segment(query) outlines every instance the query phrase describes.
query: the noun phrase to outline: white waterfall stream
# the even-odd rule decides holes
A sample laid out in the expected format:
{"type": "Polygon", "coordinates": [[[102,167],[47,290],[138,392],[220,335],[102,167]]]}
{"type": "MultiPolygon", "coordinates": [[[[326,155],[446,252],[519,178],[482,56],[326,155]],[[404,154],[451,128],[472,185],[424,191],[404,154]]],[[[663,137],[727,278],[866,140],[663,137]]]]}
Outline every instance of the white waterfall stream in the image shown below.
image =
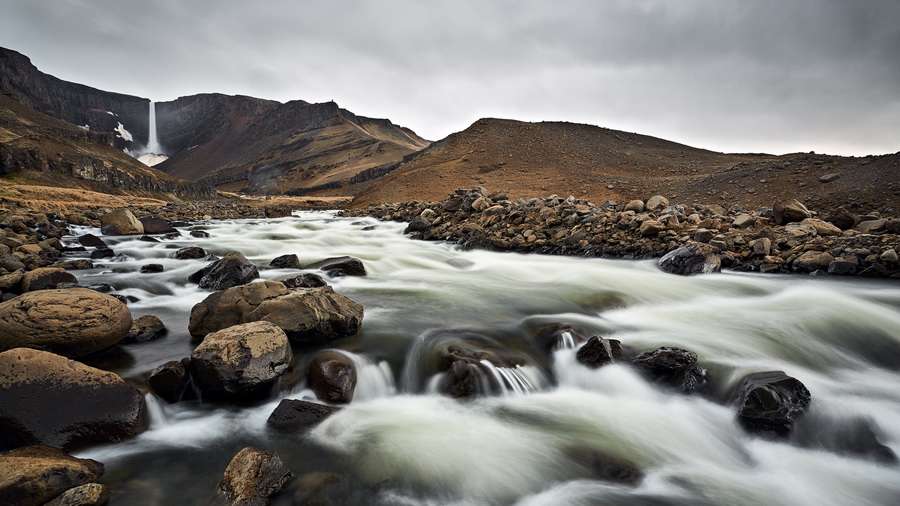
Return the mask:
{"type": "MultiPolygon", "coordinates": [[[[355,400],[311,430],[288,434],[268,430],[264,421],[282,398],[312,398],[303,385],[251,406],[191,400],[165,406],[151,399],[153,426],[135,439],[78,453],[104,462],[114,504],[181,504],[207,501],[232,456],[245,445],[274,450],[299,478],[272,504],[292,504],[302,494],[298,487],[324,472],[337,477],[324,497],[331,504],[500,504],[539,505],[627,504],[778,504],[797,505],[896,504],[900,498],[900,467],[795,439],[772,441],[748,434],[738,425],[729,395],[744,374],[779,369],[802,381],[812,393],[812,403],[797,431],[825,433],[858,416],[867,419],[883,445],[900,453],[900,285],[894,280],[884,281],[723,273],[691,277],[663,274],[654,263],[464,251],[447,244],[412,241],[401,235],[405,224],[341,218],[325,212],[304,212],[282,219],[218,221],[194,225],[211,234],[209,238],[182,237],[149,244],[134,237],[107,238],[119,257],[96,269],[75,272],[81,285],[105,282],[140,300],[129,305],[135,317],[154,313],[168,325],[169,335],[157,341],[125,346],[102,364],[139,386],[156,365],[188,356],[196,343],[186,334],[189,309],[208,295],[185,279],[207,262],[172,258],[175,247],[200,246],[218,255],[237,250],[263,268],[276,256],[295,252],[303,264],[345,254],[363,260],[368,276],[326,278],[335,289],[366,308],[360,333],[322,346],[344,350],[359,369],[355,400]],[[590,370],[576,361],[574,336],[563,331],[561,343],[550,351],[533,340],[538,330],[551,325],[572,325],[640,351],[673,345],[696,352],[710,376],[706,395],[685,395],[655,384],[622,363],[590,370]],[[440,362],[427,363],[434,347],[455,335],[475,336],[529,358],[529,365],[510,368],[481,363],[509,394],[458,400],[434,392],[440,362]],[[639,483],[622,484],[594,479],[584,458],[587,453],[627,462],[644,474],[639,483]],[[140,274],[141,264],[162,263],[163,273],[140,274]]],[[[260,269],[261,279],[285,279],[299,273],[292,269],[260,269]]],[[[77,233],[100,231],[82,227],[77,233]]]]}

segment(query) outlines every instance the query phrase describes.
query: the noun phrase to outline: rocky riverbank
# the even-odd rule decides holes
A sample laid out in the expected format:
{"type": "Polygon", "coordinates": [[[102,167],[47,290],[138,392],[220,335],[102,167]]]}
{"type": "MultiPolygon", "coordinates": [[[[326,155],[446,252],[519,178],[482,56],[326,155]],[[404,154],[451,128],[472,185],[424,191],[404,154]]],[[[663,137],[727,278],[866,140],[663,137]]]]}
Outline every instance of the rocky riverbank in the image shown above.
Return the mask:
{"type": "Polygon", "coordinates": [[[409,221],[408,232],[416,239],[452,241],[470,247],[504,251],[631,259],[661,258],[662,269],[681,274],[717,271],[722,268],[769,273],[852,275],[881,278],[900,278],[900,219],[875,213],[858,214],[844,207],[831,210],[809,210],[799,201],[775,202],[771,206],[753,210],[737,206],[672,204],[663,196],[621,203],[609,201],[598,206],[570,196],[510,200],[504,192],[488,192],[483,186],[468,190],[460,189],[440,202],[416,202],[374,205],[364,210],[345,211],[345,215],[366,215],[386,220],[409,221]]]}

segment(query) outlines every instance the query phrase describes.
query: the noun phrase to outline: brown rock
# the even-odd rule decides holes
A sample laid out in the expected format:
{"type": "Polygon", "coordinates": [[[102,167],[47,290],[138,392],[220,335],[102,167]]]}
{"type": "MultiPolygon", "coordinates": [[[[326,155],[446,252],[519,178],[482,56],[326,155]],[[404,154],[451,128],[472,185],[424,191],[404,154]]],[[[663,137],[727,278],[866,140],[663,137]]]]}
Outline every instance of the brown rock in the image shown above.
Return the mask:
{"type": "Polygon", "coordinates": [[[787,204],[777,201],[774,203],[773,208],[774,216],[776,223],[780,225],[793,222],[799,222],[812,216],[809,211],[803,204],[796,200],[794,200],[787,204]]]}
{"type": "Polygon", "coordinates": [[[834,261],[834,257],[829,252],[810,251],[805,252],[795,259],[792,265],[794,270],[804,272],[812,272],[816,270],[827,270],[830,263],[834,261]]]}
{"type": "Polygon", "coordinates": [[[110,493],[109,488],[105,485],[97,483],[88,483],[70,489],[51,501],[44,506],[101,506],[107,504],[110,498],[110,493]]]}
{"type": "Polygon", "coordinates": [[[25,273],[21,282],[21,287],[23,292],[27,292],[39,290],[54,289],[61,283],[77,283],[77,279],[74,275],[59,267],[45,267],[32,270],[25,273]]]}
{"type": "Polygon", "coordinates": [[[45,350],[71,357],[81,357],[108,347],[120,342],[132,327],[132,318],[127,306],[114,297],[84,288],[69,288],[28,292],[0,305],[0,335],[4,336],[0,344],[0,350],[24,347],[45,350]]]}
{"type": "Polygon", "coordinates": [[[231,461],[227,467],[217,489],[217,493],[230,505],[252,506],[261,506],[269,503],[269,498],[280,492],[284,485],[292,479],[293,475],[284,465],[276,453],[272,451],[264,451],[251,447],[245,447],[231,461]]]}
{"type": "Polygon", "coordinates": [[[285,295],[265,300],[247,316],[249,321],[265,320],[274,323],[283,329],[291,340],[304,344],[328,342],[337,338],[357,334],[363,318],[363,307],[346,297],[334,292],[331,286],[315,288],[298,288],[285,295]]]}
{"type": "Polygon", "coordinates": [[[317,354],[309,365],[308,374],[309,386],[316,394],[318,398],[324,401],[343,404],[351,402],[353,397],[357,380],[357,373],[355,365],[347,356],[338,352],[328,351],[317,354]]]}
{"type": "MultiPolygon", "coordinates": [[[[20,506],[35,506],[44,504],[67,490],[92,481],[100,477],[104,472],[104,465],[91,459],[81,459],[70,456],[58,448],[41,445],[16,448],[0,456],[0,504],[20,506]]],[[[91,503],[55,503],[59,504],[93,504],[91,503]]]]}
{"type": "Polygon", "coordinates": [[[101,232],[105,235],[139,235],[144,234],[144,229],[141,223],[130,210],[122,208],[111,211],[101,217],[101,232]]]}
{"type": "Polygon", "coordinates": [[[0,447],[13,447],[34,444],[44,444],[70,449],[96,444],[121,441],[135,436],[146,428],[147,422],[144,400],[140,393],[116,374],[94,368],[52,353],[24,348],[17,348],[0,353],[0,447]]]}
{"type": "Polygon", "coordinates": [[[832,224],[822,220],[813,218],[807,218],[800,223],[804,225],[810,225],[816,230],[817,234],[822,236],[841,235],[842,231],[840,228],[832,224]]]}
{"type": "Polygon", "coordinates": [[[156,339],[165,335],[168,331],[162,321],[156,315],[144,315],[134,320],[132,327],[122,341],[124,343],[138,343],[156,339]]]}
{"type": "Polygon", "coordinates": [[[660,232],[666,229],[665,225],[663,225],[660,221],[654,220],[648,220],[640,224],[639,231],[641,235],[646,237],[651,236],[656,236],[660,232]]]}
{"type": "Polygon", "coordinates": [[[288,294],[289,290],[283,283],[275,281],[265,281],[246,284],[211,294],[192,308],[189,323],[189,331],[192,336],[202,337],[211,332],[250,321],[247,316],[265,300],[288,294]]]}

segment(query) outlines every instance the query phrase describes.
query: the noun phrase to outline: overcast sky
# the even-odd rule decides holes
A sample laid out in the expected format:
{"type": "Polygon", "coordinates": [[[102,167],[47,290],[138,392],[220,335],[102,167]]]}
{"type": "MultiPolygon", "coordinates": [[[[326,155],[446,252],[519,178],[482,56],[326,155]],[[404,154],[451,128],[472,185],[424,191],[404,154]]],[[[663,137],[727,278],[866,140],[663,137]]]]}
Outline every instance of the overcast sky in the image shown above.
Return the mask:
{"type": "Polygon", "coordinates": [[[334,101],[358,115],[387,118],[433,141],[463,129],[481,117],[579,122],[651,135],[717,151],[782,153],[804,151],[849,155],[894,153],[900,150],[900,0],[336,0],[255,0],[3,0],[0,10],[0,45],[28,55],[40,70],[66,80],[161,101],[204,92],[239,94],[278,100],[334,101]]]}

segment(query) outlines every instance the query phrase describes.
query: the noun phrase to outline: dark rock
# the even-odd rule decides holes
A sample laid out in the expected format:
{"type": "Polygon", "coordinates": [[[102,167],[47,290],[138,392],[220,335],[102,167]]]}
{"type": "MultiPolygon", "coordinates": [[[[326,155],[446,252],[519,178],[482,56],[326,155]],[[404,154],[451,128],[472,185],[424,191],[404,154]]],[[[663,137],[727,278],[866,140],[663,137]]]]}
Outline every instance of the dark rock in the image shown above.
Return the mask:
{"type": "Polygon", "coordinates": [[[662,271],[675,274],[683,275],[702,274],[719,272],[721,267],[721,261],[718,255],[717,248],[711,245],[697,242],[691,242],[686,245],[669,252],[659,260],[659,266],[662,271]]]}
{"type": "Polygon", "coordinates": [[[170,232],[163,235],[163,239],[174,240],[179,239],[183,236],[182,235],[179,231],[175,230],[177,231],[170,232]]]}
{"type": "Polygon", "coordinates": [[[62,268],[68,270],[79,270],[90,269],[94,268],[94,264],[90,260],[84,259],[77,259],[56,263],[49,266],[62,268]]]}
{"type": "Polygon", "coordinates": [[[174,257],[176,259],[201,259],[207,257],[207,252],[203,248],[197,247],[186,247],[180,249],[175,252],[174,257]]]}
{"type": "Polygon", "coordinates": [[[216,290],[222,290],[247,283],[260,276],[255,265],[238,252],[231,252],[200,271],[204,273],[198,282],[200,288],[216,290]]]}
{"type": "Polygon", "coordinates": [[[408,234],[414,232],[425,232],[431,229],[431,222],[425,218],[421,216],[417,216],[412,219],[404,231],[404,234],[408,234]]]}
{"type": "Polygon", "coordinates": [[[324,271],[331,277],[348,276],[366,276],[366,271],[361,261],[352,257],[342,256],[327,259],[309,264],[304,267],[306,269],[316,269],[324,271]]]}
{"type": "Polygon", "coordinates": [[[164,272],[164,266],[161,264],[152,263],[154,264],[146,264],[141,266],[140,273],[157,273],[164,272]]]}
{"type": "Polygon", "coordinates": [[[293,356],[286,334],[277,326],[264,320],[229,327],[206,336],[202,342],[191,354],[190,373],[196,385],[203,393],[221,397],[232,397],[239,398],[267,393],[277,378],[292,366],[293,356]]]}
{"type": "Polygon", "coordinates": [[[92,251],[90,255],[91,259],[96,259],[111,258],[115,256],[115,252],[111,248],[105,247],[100,247],[92,251]]]}
{"type": "Polygon", "coordinates": [[[774,217],[776,224],[781,225],[794,222],[800,222],[812,216],[808,209],[803,204],[796,200],[795,200],[785,204],[779,201],[776,201],[773,206],[774,217]]]}
{"type": "Polygon", "coordinates": [[[145,315],[134,319],[132,327],[121,343],[140,343],[156,339],[166,335],[168,331],[164,324],[157,316],[151,315],[145,315]]]}
{"type": "Polygon", "coordinates": [[[829,263],[827,270],[828,274],[841,275],[851,275],[855,273],[857,267],[855,263],[848,261],[836,260],[829,263]]]}
{"type": "Polygon", "coordinates": [[[316,394],[319,399],[329,402],[343,404],[350,403],[353,397],[357,380],[357,373],[355,363],[344,354],[333,351],[328,351],[317,354],[308,367],[308,385],[316,394]]]}
{"type": "MultiPolygon", "coordinates": [[[[696,363],[698,357],[696,353],[676,347],[662,347],[655,350],[647,351],[640,354],[631,360],[631,364],[649,375],[653,377],[665,380],[673,378],[683,372],[684,369],[696,363]]],[[[676,382],[680,385],[681,382],[676,382]]]]}
{"type": "Polygon", "coordinates": [[[311,402],[302,400],[288,399],[283,399],[271,414],[267,421],[268,425],[275,428],[282,429],[293,430],[310,427],[317,424],[335,412],[340,410],[340,408],[311,402]]]}
{"type": "Polygon", "coordinates": [[[858,220],[857,216],[852,213],[844,207],[840,207],[826,215],[826,220],[842,230],[848,230],[854,227],[858,220]]]}
{"type": "Polygon", "coordinates": [[[211,235],[207,232],[202,230],[194,230],[190,231],[190,237],[201,238],[209,238],[210,236],[211,235]]]}
{"type": "Polygon", "coordinates": [[[584,345],[579,348],[576,354],[577,361],[591,368],[595,369],[607,364],[614,362],[622,358],[622,350],[620,341],[616,340],[608,340],[599,336],[592,336],[584,345]]]}
{"type": "Polygon", "coordinates": [[[684,368],[675,378],[673,383],[681,392],[690,393],[702,391],[706,385],[708,380],[708,373],[707,369],[699,366],[690,366],[684,368]]]}
{"type": "Polygon", "coordinates": [[[73,288],[61,290],[44,290],[28,292],[0,305],[0,351],[20,347],[47,350],[70,357],[81,357],[101,350],[120,342],[132,327],[131,313],[125,305],[108,295],[84,288],[73,288]]]}
{"type": "Polygon", "coordinates": [[[309,344],[326,343],[338,338],[357,334],[363,319],[363,306],[342,295],[335,293],[330,286],[315,288],[302,288],[294,289],[285,295],[263,301],[247,315],[249,321],[265,320],[274,323],[283,329],[291,340],[300,344],[309,344]]]}
{"type": "Polygon", "coordinates": [[[570,460],[579,464],[589,472],[588,478],[608,482],[631,486],[636,486],[644,479],[644,473],[634,465],[587,448],[579,447],[567,449],[566,455],[570,460]]]}
{"type": "Polygon", "coordinates": [[[77,240],[81,245],[89,247],[109,247],[101,238],[89,233],[78,237],[77,240]]]}
{"type": "Polygon", "coordinates": [[[0,291],[7,293],[12,292],[17,293],[21,293],[21,284],[26,271],[20,269],[4,275],[0,276],[0,291]]]}
{"type": "Polygon", "coordinates": [[[103,475],[104,467],[102,463],[89,459],[81,459],[70,456],[58,448],[41,445],[33,445],[14,449],[0,456],[0,504],[12,506],[37,506],[47,503],[67,490],[93,481],[103,475]]]}
{"type": "Polygon", "coordinates": [[[812,272],[818,270],[826,270],[835,259],[830,253],[817,251],[806,251],[793,261],[792,266],[793,270],[801,272],[812,272]]]}
{"type": "Polygon", "coordinates": [[[143,227],[144,231],[143,233],[150,234],[166,234],[174,232],[178,232],[168,221],[157,217],[141,217],[139,220],[143,227]]]}
{"type": "Polygon", "coordinates": [[[226,504],[237,506],[261,506],[269,503],[269,498],[275,495],[293,478],[293,474],[286,468],[276,453],[272,451],[262,451],[252,447],[245,447],[229,463],[217,488],[218,497],[225,499],[226,504]]]}
{"type": "Polygon", "coordinates": [[[40,290],[55,289],[61,283],[77,283],[77,278],[72,274],[61,268],[55,267],[46,267],[32,270],[25,273],[21,281],[21,288],[22,292],[28,292],[40,290]]]}
{"type": "Polygon", "coordinates": [[[160,242],[158,239],[148,235],[143,235],[137,240],[144,242],[158,243],[160,242]]]}
{"type": "Polygon", "coordinates": [[[810,392],[800,381],[779,370],[749,374],[742,379],[737,394],[738,420],[747,431],[765,435],[786,436],[790,433],[793,421],[804,413],[811,400],[810,392]]]}
{"type": "Polygon", "coordinates": [[[142,395],[116,374],[100,370],[52,353],[24,348],[17,348],[0,353],[0,449],[35,444],[46,444],[69,450],[91,445],[121,441],[135,436],[147,427],[146,409],[142,395]]]}
{"type": "Polygon", "coordinates": [[[112,285],[105,283],[96,283],[87,286],[86,288],[99,292],[104,293],[108,293],[116,290],[112,285]]]}
{"type": "Polygon", "coordinates": [[[327,282],[319,275],[312,273],[306,273],[294,277],[283,280],[282,283],[289,288],[311,288],[327,286],[327,282]]]}
{"type": "Polygon", "coordinates": [[[270,262],[269,267],[275,269],[300,269],[300,262],[298,256],[295,254],[287,254],[275,258],[270,262]]]}
{"type": "Polygon", "coordinates": [[[4,269],[11,272],[17,270],[25,268],[25,264],[22,261],[12,254],[0,252],[0,268],[4,269]]]}
{"type": "Polygon", "coordinates": [[[186,358],[179,361],[169,361],[159,366],[152,371],[148,379],[149,385],[157,395],[169,403],[174,403],[187,398],[193,398],[193,390],[189,388],[191,384],[191,380],[189,372],[190,359],[186,358]]]}
{"type": "Polygon", "coordinates": [[[251,283],[231,288],[222,292],[212,293],[192,308],[189,323],[189,331],[192,336],[203,337],[207,334],[228,327],[248,322],[250,313],[260,305],[265,300],[285,295],[290,292],[282,283],[274,281],[264,281],[251,283]]]}

